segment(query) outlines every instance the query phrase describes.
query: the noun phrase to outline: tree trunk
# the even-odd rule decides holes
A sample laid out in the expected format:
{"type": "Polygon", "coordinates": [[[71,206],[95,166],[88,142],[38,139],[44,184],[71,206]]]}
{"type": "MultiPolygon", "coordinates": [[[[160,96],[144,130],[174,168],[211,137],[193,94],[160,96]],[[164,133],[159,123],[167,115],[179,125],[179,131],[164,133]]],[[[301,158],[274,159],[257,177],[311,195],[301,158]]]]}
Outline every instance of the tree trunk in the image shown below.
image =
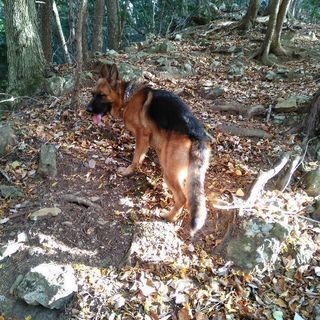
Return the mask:
{"type": "Polygon", "coordinates": [[[76,38],[76,34],[77,20],[79,16],[80,0],[70,0],[68,1],[69,5],[69,21],[68,19],[69,25],[69,36],[68,41],[70,50],[69,50],[73,58],[75,58],[76,52],[76,48],[77,44],[76,43],[77,39],[76,38]]]}
{"type": "Polygon", "coordinates": [[[104,14],[104,0],[96,0],[95,2],[94,13],[93,34],[93,51],[96,52],[102,52],[103,42],[102,34],[102,30],[104,14]]]}
{"type": "Polygon", "coordinates": [[[273,38],[270,49],[271,52],[278,56],[285,55],[287,55],[287,53],[281,44],[281,33],[283,25],[291,0],[282,0],[277,17],[277,21],[273,38]]]}
{"type": "Polygon", "coordinates": [[[302,130],[306,140],[310,140],[309,139],[314,137],[316,134],[320,132],[320,89],[314,96],[313,101],[312,99],[311,106],[309,112],[306,117],[303,124],[303,128],[302,130]]]}
{"type": "Polygon", "coordinates": [[[247,11],[245,15],[239,24],[239,28],[244,30],[245,31],[251,29],[256,19],[257,15],[260,5],[260,0],[251,0],[247,11]]]}
{"type": "Polygon", "coordinates": [[[79,14],[76,31],[76,39],[77,59],[76,57],[77,62],[77,66],[75,72],[75,84],[72,98],[71,105],[72,107],[76,107],[79,103],[80,80],[82,71],[83,61],[82,40],[84,22],[87,9],[87,0],[81,0],[79,14]]]}
{"type": "Polygon", "coordinates": [[[120,33],[119,37],[121,40],[124,30],[124,29],[126,22],[128,14],[129,8],[129,0],[127,0],[124,2],[123,11],[121,15],[120,24],[120,33]]]}
{"type": "Polygon", "coordinates": [[[52,64],[52,13],[53,11],[52,0],[44,0],[44,2],[40,4],[40,25],[41,23],[40,33],[42,44],[44,55],[48,64],[52,64]]]}
{"type": "Polygon", "coordinates": [[[44,78],[45,60],[39,35],[37,29],[36,9],[34,0],[4,0],[5,25],[7,44],[7,54],[9,66],[9,80],[8,93],[27,95],[32,94],[42,87],[44,78]]]}
{"type": "Polygon", "coordinates": [[[107,2],[108,32],[108,48],[117,50],[119,48],[120,42],[120,24],[119,13],[118,0],[108,0],[107,2]]]}
{"type": "Polygon", "coordinates": [[[264,64],[271,66],[275,64],[270,61],[269,57],[270,49],[273,38],[275,31],[280,4],[281,0],[271,0],[271,8],[270,6],[271,13],[269,19],[268,25],[265,38],[261,48],[257,55],[261,60],[264,64]]]}
{"type": "Polygon", "coordinates": [[[65,60],[68,64],[72,64],[71,59],[68,49],[63,32],[60,20],[59,14],[55,0],[53,0],[53,11],[55,18],[59,36],[62,47],[63,52],[65,60]]]}
{"type": "Polygon", "coordinates": [[[89,49],[87,33],[88,28],[87,17],[87,9],[84,14],[83,20],[82,31],[82,51],[83,61],[84,65],[88,60],[89,54],[89,49]]]}

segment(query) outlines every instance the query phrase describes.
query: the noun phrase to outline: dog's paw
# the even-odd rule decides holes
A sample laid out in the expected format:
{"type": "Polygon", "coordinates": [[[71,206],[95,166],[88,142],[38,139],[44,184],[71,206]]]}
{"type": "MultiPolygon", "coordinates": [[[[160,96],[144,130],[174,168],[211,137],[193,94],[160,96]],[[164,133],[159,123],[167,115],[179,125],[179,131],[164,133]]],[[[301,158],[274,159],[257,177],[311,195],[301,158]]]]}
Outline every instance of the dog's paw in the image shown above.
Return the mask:
{"type": "Polygon", "coordinates": [[[167,221],[171,222],[175,222],[178,218],[177,212],[175,210],[174,212],[170,211],[163,211],[160,213],[160,217],[167,220],[167,221]]]}
{"type": "Polygon", "coordinates": [[[126,167],[119,167],[117,171],[118,174],[122,176],[126,176],[132,174],[134,172],[134,168],[133,168],[130,166],[126,167]]]}

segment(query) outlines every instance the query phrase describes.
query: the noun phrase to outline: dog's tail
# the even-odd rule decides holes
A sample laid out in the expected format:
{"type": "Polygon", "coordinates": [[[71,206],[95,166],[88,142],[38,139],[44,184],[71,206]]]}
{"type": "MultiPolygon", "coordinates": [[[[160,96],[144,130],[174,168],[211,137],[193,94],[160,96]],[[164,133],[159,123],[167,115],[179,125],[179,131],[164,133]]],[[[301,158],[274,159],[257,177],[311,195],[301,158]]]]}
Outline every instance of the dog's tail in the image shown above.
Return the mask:
{"type": "Polygon", "coordinates": [[[206,205],[206,201],[204,187],[205,174],[209,164],[210,150],[209,142],[204,139],[202,140],[193,140],[190,152],[190,159],[188,171],[187,185],[188,205],[190,213],[192,218],[191,223],[191,236],[193,236],[196,232],[202,228],[205,223],[206,218],[207,214],[206,205]]]}

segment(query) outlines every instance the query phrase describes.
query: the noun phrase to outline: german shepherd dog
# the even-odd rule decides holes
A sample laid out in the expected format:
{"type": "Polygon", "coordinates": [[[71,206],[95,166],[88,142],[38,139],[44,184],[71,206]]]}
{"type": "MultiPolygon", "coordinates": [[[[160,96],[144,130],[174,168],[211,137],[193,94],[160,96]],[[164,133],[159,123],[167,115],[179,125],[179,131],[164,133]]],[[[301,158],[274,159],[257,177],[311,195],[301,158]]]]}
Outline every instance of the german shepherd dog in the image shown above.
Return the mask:
{"type": "Polygon", "coordinates": [[[208,166],[210,151],[209,141],[203,128],[194,116],[188,106],[176,95],[164,90],[156,90],[146,86],[136,84],[132,82],[125,82],[120,79],[117,68],[114,64],[103,66],[100,72],[100,76],[92,92],[93,97],[86,110],[93,115],[93,121],[98,125],[103,116],[110,112],[113,117],[123,117],[125,127],[135,135],[136,144],[132,163],[126,168],[120,168],[118,172],[123,176],[131,174],[141,165],[150,145],[154,148],[159,158],[165,180],[174,197],[174,205],[171,211],[161,216],[170,221],[175,221],[186,205],[192,215],[191,226],[191,236],[204,226],[207,214],[204,187],[205,174],[208,166]]]}

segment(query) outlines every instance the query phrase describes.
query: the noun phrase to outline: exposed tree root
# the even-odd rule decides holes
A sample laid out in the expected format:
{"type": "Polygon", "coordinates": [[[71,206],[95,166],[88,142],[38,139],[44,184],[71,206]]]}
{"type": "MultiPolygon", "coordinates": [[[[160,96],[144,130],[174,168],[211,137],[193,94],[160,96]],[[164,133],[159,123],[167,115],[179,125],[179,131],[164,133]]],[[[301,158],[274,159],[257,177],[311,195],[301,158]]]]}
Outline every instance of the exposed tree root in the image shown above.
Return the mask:
{"type": "Polygon", "coordinates": [[[228,134],[235,135],[241,137],[253,137],[262,138],[266,139],[271,137],[271,135],[263,130],[255,128],[252,128],[240,127],[236,125],[230,124],[218,124],[216,128],[221,131],[228,134]]]}
{"type": "Polygon", "coordinates": [[[247,106],[237,103],[229,103],[231,104],[215,105],[211,107],[213,111],[226,112],[233,112],[237,114],[239,114],[249,119],[257,115],[264,115],[267,113],[267,109],[262,106],[263,105],[247,106]]]}
{"type": "Polygon", "coordinates": [[[73,203],[74,203],[85,206],[86,207],[92,207],[97,209],[101,209],[101,206],[89,200],[82,197],[70,194],[68,195],[64,195],[63,198],[67,201],[73,203]]]}

